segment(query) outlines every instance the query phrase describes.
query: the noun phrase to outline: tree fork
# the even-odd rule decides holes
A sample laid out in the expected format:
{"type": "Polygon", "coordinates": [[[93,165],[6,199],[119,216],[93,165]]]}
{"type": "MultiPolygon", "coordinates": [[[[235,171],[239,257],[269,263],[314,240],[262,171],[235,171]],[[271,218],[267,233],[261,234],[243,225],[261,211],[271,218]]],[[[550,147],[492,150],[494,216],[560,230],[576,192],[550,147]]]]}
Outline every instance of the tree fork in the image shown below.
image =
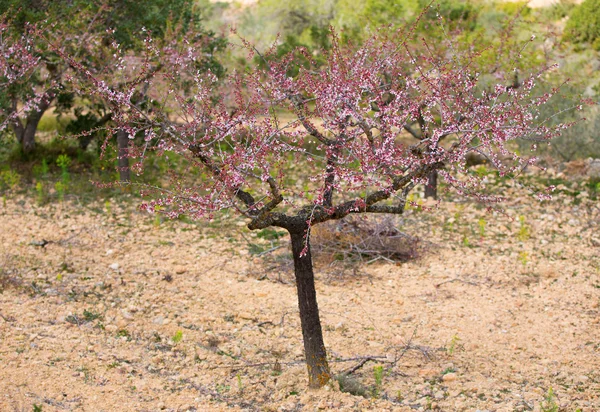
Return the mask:
{"type": "Polygon", "coordinates": [[[307,227],[302,230],[298,231],[290,230],[296,282],[300,316],[309,381],[309,388],[319,388],[325,385],[331,378],[331,374],[327,360],[317,302],[310,245],[303,240],[307,227]],[[307,246],[306,254],[302,255],[305,245],[307,246]]]}

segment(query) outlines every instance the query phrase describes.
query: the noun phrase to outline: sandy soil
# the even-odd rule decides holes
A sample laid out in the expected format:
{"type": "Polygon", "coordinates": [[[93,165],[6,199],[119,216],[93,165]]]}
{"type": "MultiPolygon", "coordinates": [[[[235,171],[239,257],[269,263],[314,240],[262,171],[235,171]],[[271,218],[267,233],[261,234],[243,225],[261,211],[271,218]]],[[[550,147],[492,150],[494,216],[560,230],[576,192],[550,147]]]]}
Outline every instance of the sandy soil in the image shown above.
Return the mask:
{"type": "Polygon", "coordinates": [[[551,201],[541,204],[510,184],[504,190],[514,192],[505,214],[487,212],[476,204],[446,201],[432,212],[412,210],[401,221],[405,231],[431,241],[420,259],[398,265],[381,261],[361,265],[355,273],[321,265],[317,288],[332,369],[337,373],[356,367],[363,357],[374,357],[349,377],[367,397],[340,392],[338,382],[318,391],[308,390],[294,289],[288,269],[268,270],[276,259],[285,260],[285,247],[264,259],[249,255],[249,243],[266,242],[243,228],[243,222],[233,222],[224,229],[215,223],[157,222],[126,202],[85,206],[71,203],[37,206],[33,198],[10,195],[0,209],[0,411],[205,411],[238,410],[501,411],[596,411],[600,410],[600,210],[598,201],[589,200],[584,189],[577,197],[560,193],[551,201]]]}

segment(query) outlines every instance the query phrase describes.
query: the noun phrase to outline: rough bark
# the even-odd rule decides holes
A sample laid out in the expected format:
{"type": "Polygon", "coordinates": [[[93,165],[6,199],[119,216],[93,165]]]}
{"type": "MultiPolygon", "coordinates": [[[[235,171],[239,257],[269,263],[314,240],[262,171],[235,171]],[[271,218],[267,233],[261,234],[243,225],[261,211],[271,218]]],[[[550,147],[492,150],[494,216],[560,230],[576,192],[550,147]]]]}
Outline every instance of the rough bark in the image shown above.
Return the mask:
{"type": "Polygon", "coordinates": [[[298,299],[305,354],[309,378],[309,388],[319,388],[323,386],[330,380],[331,376],[324,344],[316,295],[314,276],[310,247],[302,257],[301,255],[305,246],[304,237],[305,230],[295,230],[290,232],[291,239],[298,299]]]}
{"type": "Polygon", "coordinates": [[[119,129],[117,133],[118,159],[118,168],[120,176],[120,181],[125,182],[130,181],[130,172],[128,150],[129,141],[128,134],[125,130],[119,129]]]}
{"type": "Polygon", "coordinates": [[[437,199],[437,184],[438,172],[437,170],[433,170],[427,175],[428,181],[425,187],[425,198],[430,198],[437,199]]]}

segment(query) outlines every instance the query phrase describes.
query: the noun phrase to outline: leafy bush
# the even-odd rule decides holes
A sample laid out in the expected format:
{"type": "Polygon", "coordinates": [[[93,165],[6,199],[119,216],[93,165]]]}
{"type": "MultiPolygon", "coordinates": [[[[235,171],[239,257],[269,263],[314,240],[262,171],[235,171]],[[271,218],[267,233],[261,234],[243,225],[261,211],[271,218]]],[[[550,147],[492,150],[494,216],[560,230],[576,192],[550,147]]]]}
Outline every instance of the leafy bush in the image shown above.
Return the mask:
{"type": "Polygon", "coordinates": [[[594,49],[600,50],[600,0],[585,0],[581,5],[573,9],[566,26],[564,36],[566,40],[572,41],[578,43],[591,43],[594,49]]]}

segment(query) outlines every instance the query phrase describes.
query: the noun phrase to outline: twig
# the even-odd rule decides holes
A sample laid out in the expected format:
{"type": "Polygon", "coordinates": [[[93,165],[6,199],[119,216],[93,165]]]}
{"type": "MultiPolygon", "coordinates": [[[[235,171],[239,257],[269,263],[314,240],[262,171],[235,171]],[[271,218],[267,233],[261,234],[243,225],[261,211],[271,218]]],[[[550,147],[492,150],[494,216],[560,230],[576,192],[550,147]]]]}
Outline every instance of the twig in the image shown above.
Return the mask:
{"type": "Polygon", "coordinates": [[[15,318],[11,316],[7,317],[0,313],[0,318],[1,318],[5,321],[9,323],[15,322],[16,320],[15,318]]]}
{"type": "Polygon", "coordinates": [[[255,255],[256,257],[260,257],[264,255],[268,254],[284,246],[279,245],[281,246],[272,247],[272,248],[255,255]]]}
{"type": "MultiPolygon", "coordinates": [[[[358,364],[346,370],[341,372],[341,374],[348,375],[349,375],[355,372],[364,366],[367,362],[372,361],[382,361],[381,358],[383,357],[367,357],[363,359],[358,363],[358,364]]],[[[385,357],[382,358],[386,359],[385,357]]]]}
{"type": "Polygon", "coordinates": [[[479,284],[479,283],[471,281],[467,281],[459,278],[455,278],[453,279],[447,280],[435,285],[436,289],[437,288],[444,284],[449,283],[456,282],[460,282],[471,285],[478,286],[479,284]]]}

